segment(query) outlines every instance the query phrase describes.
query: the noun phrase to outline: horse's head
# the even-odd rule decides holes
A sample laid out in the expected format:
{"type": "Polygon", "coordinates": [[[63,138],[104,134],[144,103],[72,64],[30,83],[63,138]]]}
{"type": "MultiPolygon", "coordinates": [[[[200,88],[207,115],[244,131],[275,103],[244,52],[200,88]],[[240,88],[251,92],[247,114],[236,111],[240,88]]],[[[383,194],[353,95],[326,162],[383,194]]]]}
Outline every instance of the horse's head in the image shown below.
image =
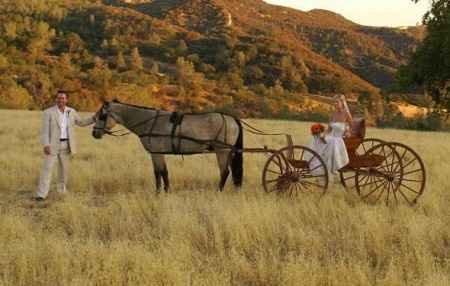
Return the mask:
{"type": "Polygon", "coordinates": [[[95,122],[96,122],[92,132],[93,137],[97,139],[101,139],[104,134],[107,133],[108,134],[112,128],[116,125],[116,121],[114,119],[111,115],[110,107],[110,103],[109,102],[105,102],[102,106],[97,112],[95,116],[95,122]]]}

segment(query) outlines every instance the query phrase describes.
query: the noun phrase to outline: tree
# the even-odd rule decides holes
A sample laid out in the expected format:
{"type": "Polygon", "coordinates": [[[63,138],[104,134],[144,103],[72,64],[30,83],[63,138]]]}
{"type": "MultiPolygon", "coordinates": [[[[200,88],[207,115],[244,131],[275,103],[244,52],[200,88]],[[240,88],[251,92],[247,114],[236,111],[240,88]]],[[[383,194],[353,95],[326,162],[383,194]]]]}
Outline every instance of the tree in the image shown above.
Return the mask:
{"type": "Polygon", "coordinates": [[[80,52],[82,51],[84,47],[84,43],[83,41],[78,34],[74,33],[70,33],[67,37],[66,41],[68,46],[68,51],[69,53],[80,52]]]}
{"type": "Polygon", "coordinates": [[[70,54],[64,53],[63,53],[59,59],[58,66],[60,68],[60,72],[64,75],[69,75],[73,73],[74,72],[74,68],[71,61],[72,60],[70,54]]]}
{"type": "Polygon", "coordinates": [[[94,62],[94,68],[89,71],[89,77],[91,82],[95,87],[100,88],[107,89],[111,80],[112,76],[112,72],[110,71],[108,67],[100,57],[95,57],[94,62]]]}
{"type": "MultiPolygon", "coordinates": [[[[427,28],[427,35],[422,43],[413,55],[408,65],[403,67],[399,70],[398,77],[402,86],[407,86],[413,83],[424,87],[440,107],[450,108],[450,60],[450,44],[450,8],[450,4],[448,0],[431,0],[431,10],[426,13],[423,19],[423,23],[427,28]]],[[[418,3],[421,0],[411,0],[418,3]]]]}
{"type": "Polygon", "coordinates": [[[37,23],[37,25],[33,26],[31,33],[31,37],[29,39],[27,47],[28,54],[31,61],[34,61],[43,57],[45,53],[45,50],[50,48],[51,46],[50,40],[55,36],[55,30],[51,29],[48,23],[42,21],[37,23]]]}
{"type": "Polygon", "coordinates": [[[200,86],[203,81],[204,75],[201,73],[197,73],[195,70],[193,63],[184,59],[183,57],[179,57],[177,60],[176,65],[176,79],[179,84],[188,88],[197,90],[200,86]]]}
{"type": "Polygon", "coordinates": [[[182,56],[187,52],[188,48],[188,47],[185,41],[184,40],[180,40],[177,45],[176,50],[177,55],[182,56]]]}
{"type": "Polygon", "coordinates": [[[17,26],[15,22],[9,22],[4,24],[4,28],[6,36],[8,39],[12,40],[16,39],[17,35],[17,26]]]}
{"type": "Polygon", "coordinates": [[[161,41],[161,39],[158,34],[154,33],[152,33],[149,38],[149,42],[155,45],[160,45],[161,41]]]}
{"type": "Polygon", "coordinates": [[[137,49],[136,47],[132,49],[132,53],[131,55],[132,57],[131,66],[133,70],[138,71],[143,69],[143,62],[139,52],[138,47],[137,49]]]}
{"type": "Polygon", "coordinates": [[[122,51],[119,51],[116,58],[116,67],[120,70],[125,70],[127,67],[127,65],[124,57],[122,51]]]}
{"type": "Polygon", "coordinates": [[[21,109],[30,107],[32,99],[28,93],[27,90],[16,84],[16,83],[12,78],[5,76],[0,76],[0,86],[2,87],[0,90],[0,108],[6,108],[21,109]]]}

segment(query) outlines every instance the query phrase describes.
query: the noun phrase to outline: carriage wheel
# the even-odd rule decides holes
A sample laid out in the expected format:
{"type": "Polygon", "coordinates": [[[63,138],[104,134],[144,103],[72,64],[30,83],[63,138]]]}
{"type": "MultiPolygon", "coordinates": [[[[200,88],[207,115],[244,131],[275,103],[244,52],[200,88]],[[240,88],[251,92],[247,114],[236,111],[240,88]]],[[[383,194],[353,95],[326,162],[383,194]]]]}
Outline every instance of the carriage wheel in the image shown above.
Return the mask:
{"type": "Polygon", "coordinates": [[[426,182],[426,173],[424,164],[421,158],[414,150],[409,147],[405,145],[400,143],[393,142],[388,144],[393,147],[400,157],[402,172],[402,176],[395,179],[398,181],[398,187],[397,192],[398,196],[398,200],[405,200],[408,204],[413,205],[417,202],[418,198],[423,194],[426,182]]]}
{"type": "Polygon", "coordinates": [[[398,190],[401,183],[399,183],[403,173],[403,169],[400,156],[390,143],[384,143],[375,146],[368,150],[365,155],[367,162],[365,162],[366,167],[361,168],[356,171],[355,183],[357,192],[361,199],[370,203],[376,203],[383,200],[387,206],[392,201],[398,204],[399,198],[398,190]]]}
{"type": "MultiPolygon", "coordinates": [[[[339,172],[340,176],[340,180],[343,186],[347,189],[352,189],[355,187],[355,183],[356,173],[354,170],[344,170],[346,171],[339,172]]],[[[363,140],[363,141],[357,149],[356,152],[357,155],[363,155],[369,150],[375,146],[384,143],[384,141],[379,139],[371,138],[367,138],[363,140]]]]}
{"type": "Polygon", "coordinates": [[[294,197],[301,193],[318,193],[322,195],[326,193],[328,185],[328,172],[325,164],[319,155],[309,148],[302,146],[293,146],[292,148],[286,147],[271,155],[264,167],[262,178],[262,182],[265,192],[270,193],[275,193],[279,195],[285,195],[294,197]]]}

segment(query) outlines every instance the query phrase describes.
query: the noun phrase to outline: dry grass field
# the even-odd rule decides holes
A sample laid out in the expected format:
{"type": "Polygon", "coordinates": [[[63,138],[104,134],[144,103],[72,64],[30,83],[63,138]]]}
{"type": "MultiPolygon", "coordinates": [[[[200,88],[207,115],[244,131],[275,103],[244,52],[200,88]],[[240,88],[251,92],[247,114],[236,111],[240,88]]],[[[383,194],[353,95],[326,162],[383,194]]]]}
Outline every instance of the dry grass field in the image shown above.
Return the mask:
{"type": "MultiPolygon", "coordinates": [[[[214,155],[169,157],[168,161],[173,190],[170,194],[155,195],[152,164],[135,136],[93,140],[90,128],[79,129],[79,153],[71,162],[70,194],[60,197],[53,186],[48,201],[40,203],[30,201],[36,187],[42,158],[39,137],[41,113],[37,112],[0,110],[0,285],[450,285],[450,134],[368,129],[368,136],[407,143],[421,155],[427,167],[428,179],[426,190],[416,207],[371,205],[360,202],[355,193],[348,193],[338,184],[332,184],[326,197],[320,200],[314,197],[299,197],[295,199],[281,199],[264,193],[260,184],[262,168],[266,159],[264,155],[245,155],[245,184],[241,193],[236,193],[230,181],[224,193],[215,192],[219,174],[214,155]]],[[[293,134],[295,143],[307,144],[309,123],[277,121],[249,121],[266,131],[284,131],[293,134]]],[[[282,148],[285,138],[259,137],[246,134],[244,144],[248,147],[265,145],[282,148]]]]}

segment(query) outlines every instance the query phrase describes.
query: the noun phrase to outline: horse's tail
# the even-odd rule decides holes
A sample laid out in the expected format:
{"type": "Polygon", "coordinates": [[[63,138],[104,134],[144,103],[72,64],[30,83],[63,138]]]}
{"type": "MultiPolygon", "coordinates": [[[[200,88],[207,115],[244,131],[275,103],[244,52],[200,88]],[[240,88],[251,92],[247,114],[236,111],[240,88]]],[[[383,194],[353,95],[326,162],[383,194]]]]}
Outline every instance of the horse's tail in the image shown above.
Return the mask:
{"type": "Polygon", "coordinates": [[[242,125],[239,119],[235,118],[236,123],[237,123],[239,128],[239,132],[237,140],[234,146],[234,149],[232,157],[231,168],[233,182],[235,186],[239,187],[242,185],[243,177],[243,151],[242,153],[243,145],[243,130],[242,125]]]}

